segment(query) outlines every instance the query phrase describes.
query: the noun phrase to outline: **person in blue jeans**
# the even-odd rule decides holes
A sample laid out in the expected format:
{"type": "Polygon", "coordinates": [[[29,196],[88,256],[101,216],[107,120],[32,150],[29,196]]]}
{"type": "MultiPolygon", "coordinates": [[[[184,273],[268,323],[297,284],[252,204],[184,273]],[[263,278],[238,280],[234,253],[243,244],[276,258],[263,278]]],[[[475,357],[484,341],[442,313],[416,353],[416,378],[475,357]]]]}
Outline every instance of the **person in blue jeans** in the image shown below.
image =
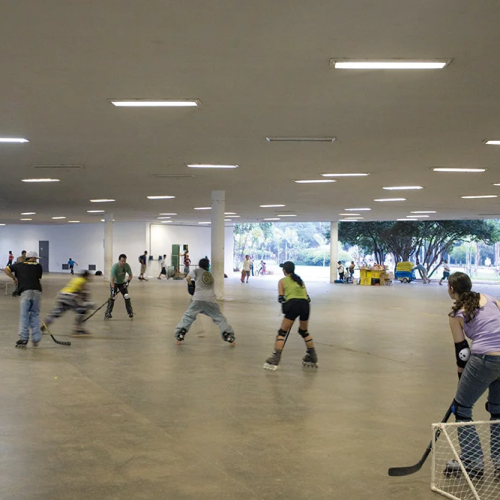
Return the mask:
{"type": "Polygon", "coordinates": [[[23,262],[12,264],[3,270],[14,282],[21,298],[19,338],[15,346],[17,348],[24,348],[27,346],[31,328],[33,346],[37,347],[41,340],[42,334],[40,320],[41,294],[42,289],[40,281],[43,273],[41,265],[37,262],[38,256],[36,252],[31,251],[27,253],[26,260],[23,262]]]}
{"type": "MultiPolygon", "coordinates": [[[[455,302],[449,315],[450,326],[455,346],[458,370],[459,382],[452,409],[457,422],[471,422],[474,404],[488,389],[488,401],[485,407],[491,416],[491,420],[500,420],[500,303],[493,297],[472,291],[472,282],[466,273],[456,272],[448,277],[448,294],[455,302]],[[470,339],[472,343],[470,350],[466,337],[470,339]]],[[[479,479],[483,477],[484,471],[483,453],[478,433],[474,426],[470,425],[457,428],[459,442],[461,449],[461,459],[468,474],[471,479],[479,479]]],[[[500,424],[490,426],[490,451],[496,477],[500,480],[500,424]]],[[[462,471],[457,460],[449,460],[443,473],[448,476],[459,476],[462,471]]]]}
{"type": "Polygon", "coordinates": [[[199,267],[188,274],[186,278],[188,285],[189,293],[193,295],[192,301],[175,330],[175,336],[178,346],[183,341],[192,324],[200,313],[209,316],[218,327],[223,340],[233,345],[235,344],[235,338],[234,331],[221,312],[215,296],[213,275],[208,271],[210,263],[208,259],[204,258],[199,261],[199,267]]]}

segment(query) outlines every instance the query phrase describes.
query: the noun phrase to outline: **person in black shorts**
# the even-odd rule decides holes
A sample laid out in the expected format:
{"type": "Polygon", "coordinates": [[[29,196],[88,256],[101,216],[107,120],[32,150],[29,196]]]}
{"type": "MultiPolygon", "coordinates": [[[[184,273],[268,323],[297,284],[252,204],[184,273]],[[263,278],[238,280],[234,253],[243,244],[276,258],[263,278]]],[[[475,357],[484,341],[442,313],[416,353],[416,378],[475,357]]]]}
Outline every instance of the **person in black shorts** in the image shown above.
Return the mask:
{"type": "Polygon", "coordinates": [[[273,355],[265,361],[264,368],[272,370],[277,370],[280,361],[285,339],[292,327],[296,319],[299,318],[299,327],[298,332],[305,341],[307,351],[303,359],[303,366],[317,368],[317,363],[318,359],[315,350],[313,340],[308,331],[308,324],[310,309],[310,299],[303,281],[295,272],[295,266],[293,262],[288,261],[280,265],[283,269],[284,278],[280,280],[278,287],[279,291],[278,301],[282,304],[282,310],[285,316],[276,338],[273,355]]]}

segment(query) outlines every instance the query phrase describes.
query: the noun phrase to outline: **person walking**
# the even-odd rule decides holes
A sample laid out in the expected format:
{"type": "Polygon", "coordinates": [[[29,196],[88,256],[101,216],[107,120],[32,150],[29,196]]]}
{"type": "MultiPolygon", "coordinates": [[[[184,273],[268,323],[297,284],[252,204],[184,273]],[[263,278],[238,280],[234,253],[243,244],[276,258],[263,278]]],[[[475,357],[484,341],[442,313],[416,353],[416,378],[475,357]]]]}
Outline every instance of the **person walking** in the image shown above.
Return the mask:
{"type": "Polygon", "coordinates": [[[74,261],[73,261],[71,257],[70,257],[68,261],[68,266],[70,270],[71,275],[74,275],[74,266],[77,265],[78,267],[78,264],[74,261]]]}
{"type": "Polygon", "coordinates": [[[144,250],[144,254],[139,257],[140,269],[140,274],[138,278],[140,280],[149,281],[145,278],[144,273],[146,272],[147,268],[147,256],[148,252],[144,250]]]}
{"type": "Polygon", "coordinates": [[[343,282],[344,280],[344,274],[345,272],[344,267],[341,261],[338,261],[337,269],[339,274],[339,280],[343,282]]]}
{"type": "Polygon", "coordinates": [[[198,314],[203,314],[211,318],[218,327],[223,340],[235,346],[235,335],[233,329],[221,312],[215,296],[213,275],[208,271],[209,265],[208,259],[204,258],[199,261],[199,267],[190,272],[186,278],[190,292],[193,291],[193,299],[177,326],[174,333],[178,346],[184,341],[185,337],[198,314]]]}
{"type": "Polygon", "coordinates": [[[161,280],[161,275],[166,276],[166,277],[168,281],[167,267],[167,263],[166,259],[167,257],[165,253],[160,263],[161,265],[161,270],[159,275],[157,279],[161,280]]]}
{"type": "Polygon", "coordinates": [[[25,261],[26,259],[26,250],[24,250],[20,253],[22,254],[17,258],[16,263],[21,263],[25,261]]]}
{"type": "Polygon", "coordinates": [[[415,268],[413,268],[418,270],[424,284],[430,283],[431,281],[428,277],[426,268],[421,264],[420,263],[418,259],[417,258],[415,268]]]}
{"type": "Polygon", "coordinates": [[[448,280],[448,279],[450,275],[450,268],[447,260],[444,260],[443,267],[443,275],[439,282],[439,285],[442,285],[443,280],[448,280]]]}
{"type": "Polygon", "coordinates": [[[25,262],[12,264],[2,270],[14,281],[17,290],[21,297],[19,339],[16,343],[15,348],[25,348],[29,341],[31,328],[32,342],[34,347],[38,346],[42,336],[40,325],[41,291],[42,293],[41,281],[43,272],[42,267],[37,261],[39,257],[35,251],[28,251],[25,262]]]}
{"type": "Polygon", "coordinates": [[[5,265],[10,266],[12,263],[13,265],[14,257],[13,252],[11,251],[9,251],[8,260],[7,264],[5,265]]]}
{"type": "Polygon", "coordinates": [[[246,255],[242,265],[241,282],[244,283],[246,277],[246,283],[248,283],[251,269],[251,263],[250,256],[246,255]]]}
{"type": "Polygon", "coordinates": [[[313,339],[308,331],[308,324],[310,312],[310,299],[303,281],[295,272],[295,266],[293,262],[289,261],[279,265],[283,268],[283,273],[285,277],[280,280],[278,286],[278,302],[282,304],[282,310],[284,317],[276,338],[273,354],[265,361],[264,368],[272,370],[276,370],[280,362],[285,340],[296,319],[299,318],[299,327],[298,332],[305,342],[306,348],[306,353],[303,359],[303,366],[310,367],[317,367],[318,358],[314,346],[313,339]]]}
{"type": "Polygon", "coordinates": [[[184,255],[184,274],[187,276],[189,274],[190,270],[191,260],[187,251],[186,251],[184,255]]]}
{"type": "MultiPolygon", "coordinates": [[[[487,389],[488,393],[486,408],[494,421],[500,420],[500,302],[492,296],[472,291],[472,281],[466,273],[456,272],[448,277],[448,293],[454,304],[448,316],[455,349],[459,382],[452,408],[457,422],[471,422],[473,407],[487,389]],[[473,342],[470,349],[466,337],[473,342]]],[[[483,453],[479,437],[475,427],[471,425],[457,428],[458,439],[461,450],[460,458],[471,480],[483,478],[484,470],[483,453]]],[[[500,424],[490,426],[490,439],[491,457],[495,470],[495,477],[500,480],[500,424]]],[[[449,460],[443,473],[448,476],[460,476],[462,471],[458,460],[449,460]]]]}
{"type": "Polygon", "coordinates": [[[42,324],[42,331],[45,331],[47,326],[53,323],[56,318],[58,318],[68,310],[72,310],[76,313],[76,317],[73,336],[82,336],[89,335],[89,332],[83,328],[83,321],[86,312],[94,307],[93,303],[89,302],[89,294],[88,283],[92,280],[92,275],[86,269],[79,275],[71,279],[67,285],[58,293],[56,300],[56,304],[52,311],[44,320],[42,324]]]}
{"type": "Polygon", "coordinates": [[[132,319],[134,315],[130,297],[128,290],[130,283],[133,278],[131,267],[127,262],[127,256],[124,254],[120,254],[118,263],[115,263],[112,267],[110,274],[110,298],[108,299],[108,303],[105,315],[105,319],[111,319],[115,301],[119,291],[123,295],[125,302],[126,309],[130,319],[132,319]]]}

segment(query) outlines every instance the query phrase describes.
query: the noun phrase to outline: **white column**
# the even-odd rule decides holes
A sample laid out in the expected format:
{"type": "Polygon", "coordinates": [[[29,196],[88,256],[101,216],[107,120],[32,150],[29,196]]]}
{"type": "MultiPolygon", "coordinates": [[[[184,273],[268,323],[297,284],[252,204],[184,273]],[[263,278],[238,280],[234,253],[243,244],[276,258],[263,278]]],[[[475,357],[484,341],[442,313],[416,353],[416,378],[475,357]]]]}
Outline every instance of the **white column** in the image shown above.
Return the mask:
{"type": "Polygon", "coordinates": [[[105,227],[104,250],[104,279],[109,280],[112,264],[113,266],[113,214],[106,212],[104,216],[105,220],[105,227]]]}
{"type": "Polygon", "coordinates": [[[330,281],[332,284],[336,278],[337,280],[337,273],[338,251],[338,222],[331,222],[330,225],[330,281]]]}
{"type": "Polygon", "coordinates": [[[214,288],[217,299],[224,299],[224,248],[225,232],[224,223],[225,201],[225,191],[212,191],[211,198],[212,202],[211,217],[211,272],[214,278],[214,288]]]}

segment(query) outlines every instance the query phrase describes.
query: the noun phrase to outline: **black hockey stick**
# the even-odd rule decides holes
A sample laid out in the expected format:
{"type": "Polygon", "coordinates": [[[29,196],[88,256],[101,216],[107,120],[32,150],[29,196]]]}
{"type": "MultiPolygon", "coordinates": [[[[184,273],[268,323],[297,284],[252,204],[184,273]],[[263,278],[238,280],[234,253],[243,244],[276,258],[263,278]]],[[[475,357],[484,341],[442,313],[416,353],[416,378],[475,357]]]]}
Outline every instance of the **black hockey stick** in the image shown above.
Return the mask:
{"type": "Polygon", "coordinates": [[[55,338],[51,333],[49,329],[46,324],[42,321],[42,326],[43,324],[44,328],[51,337],[53,341],[57,344],[67,346],[71,346],[71,342],[69,341],[60,341],[55,338]]]}
{"type": "MultiPolygon", "coordinates": [[[[388,475],[394,477],[398,477],[410,475],[415,473],[419,471],[425,462],[431,452],[433,443],[432,439],[427,448],[420,461],[416,464],[412,466],[404,467],[397,467],[389,468],[388,475]]],[[[450,406],[441,422],[446,423],[451,415],[452,411],[453,404],[450,406]]],[[[437,430],[434,437],[434,441],[436,441],[440,434],[440,430],[437,430]]]]}
{"type": "Polygon", "coordinates": [[[88,320],[92,317],[105,306],[109,303],[109,300],[115,300],[113,299],[108,298],[104,303],[91,314],[82,320],[82,323],[86,322],[88,320]]]}

